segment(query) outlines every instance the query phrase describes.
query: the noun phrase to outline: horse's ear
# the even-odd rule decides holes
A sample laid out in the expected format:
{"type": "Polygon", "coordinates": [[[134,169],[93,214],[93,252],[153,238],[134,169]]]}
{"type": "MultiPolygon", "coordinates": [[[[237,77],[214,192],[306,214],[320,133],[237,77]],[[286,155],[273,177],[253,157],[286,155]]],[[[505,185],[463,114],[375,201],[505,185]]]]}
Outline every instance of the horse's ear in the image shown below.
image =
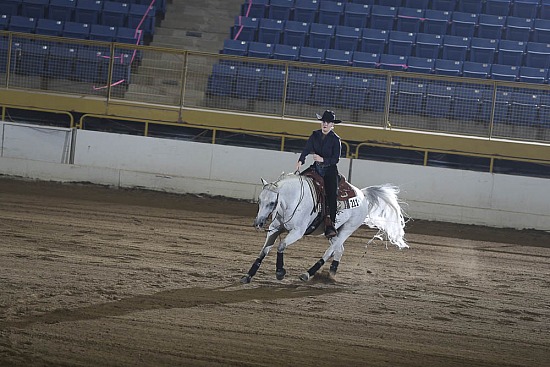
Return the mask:
{"type": "Polygon", "coordinates": [[[268,185],[268,183],[265,179],[261,178],[261,181],[264,186],[267,185],[268,185]]]}

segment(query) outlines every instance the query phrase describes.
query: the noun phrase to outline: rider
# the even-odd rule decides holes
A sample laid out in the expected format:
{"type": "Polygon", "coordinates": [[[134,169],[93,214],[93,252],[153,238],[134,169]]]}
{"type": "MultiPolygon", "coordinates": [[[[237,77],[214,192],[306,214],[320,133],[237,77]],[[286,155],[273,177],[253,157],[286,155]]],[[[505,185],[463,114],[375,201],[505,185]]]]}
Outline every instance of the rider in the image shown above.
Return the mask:
{"type": "Polygon", "coordinates": [[[334,125],[340,123],[342,120],[336,120],[335,113],[330,110],[326,110],[322,116],[316,113],[317,119],[321,121],[321,129],[313,131],[306,143],[305,147],[300,156],[296,166],[296,171],[299,171],[308,154],[313,153],[313,158],[314,162],[313,167],[318,174],[324,178],[324,180],[330,219],[330,223],[326,223],[325,230],[325,237],[331,238],[337,235],[337,231],[334,225],[336,217],[337,205],[337,191],[338,173],[337,164],[339,160],[341,152],[341,144],[340,137],[333,131],[334,125]]]}

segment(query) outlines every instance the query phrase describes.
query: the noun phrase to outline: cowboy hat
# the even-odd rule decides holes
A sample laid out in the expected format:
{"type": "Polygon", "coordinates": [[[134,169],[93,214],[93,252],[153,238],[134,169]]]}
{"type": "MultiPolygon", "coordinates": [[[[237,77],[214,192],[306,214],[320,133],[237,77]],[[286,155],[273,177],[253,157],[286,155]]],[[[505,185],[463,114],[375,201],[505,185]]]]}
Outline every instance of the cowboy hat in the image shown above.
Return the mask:
{"type": "Polygon", "coordinates": [[[326,122],[331,122],[337,124],[342,122],[341,120],[337,120],[335,117],[335,113],[334,112],[330,110],[325,110],[322,116],[318,114],[316,114],[317,119],[326,122]]]}

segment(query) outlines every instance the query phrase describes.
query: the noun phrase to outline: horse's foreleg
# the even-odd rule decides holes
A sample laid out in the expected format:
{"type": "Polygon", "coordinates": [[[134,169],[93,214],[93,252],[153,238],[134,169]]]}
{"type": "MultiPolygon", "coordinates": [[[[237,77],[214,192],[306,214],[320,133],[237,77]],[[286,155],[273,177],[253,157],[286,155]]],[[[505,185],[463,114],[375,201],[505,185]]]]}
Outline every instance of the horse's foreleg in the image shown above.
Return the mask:
{"type": "Polygon", "coordinates": [[[297,228],[290,231],[283,241],[279,244],[278,249],[277,255],[276,272],[276,278],[279,280],[283,280],[286,274],[286,270],[284,268],[284,250],[290,245],[300,239],[305,231],[301,229],[297,228]]]}
{"type": "Polygon", "coordinates": [[[252,265],[248,272],[245,276],[241,278],[241,283],[249,283],[260,267],[263,260],[267,255],[271,249],[276,239],[280,234],[282,230],[275,228],[269,230],[266,240],[258,257],[252,265]]]}

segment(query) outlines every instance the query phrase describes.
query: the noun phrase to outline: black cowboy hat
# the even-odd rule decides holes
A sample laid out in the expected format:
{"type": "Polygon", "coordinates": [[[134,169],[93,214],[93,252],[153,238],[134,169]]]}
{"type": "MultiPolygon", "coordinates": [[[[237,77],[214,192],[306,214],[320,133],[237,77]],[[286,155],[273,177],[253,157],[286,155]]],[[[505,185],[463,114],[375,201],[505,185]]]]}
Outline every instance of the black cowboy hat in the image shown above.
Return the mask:
{"type": "Polygon", "coordinates": [[[331,122],[337,124],[342,122],[341,120],[337,120],[335,117],[335,113],[334,112],[330,110],[325,110],[322,116],[318,114],[316,114],[317,119],[326,122],[331,122]]]}

